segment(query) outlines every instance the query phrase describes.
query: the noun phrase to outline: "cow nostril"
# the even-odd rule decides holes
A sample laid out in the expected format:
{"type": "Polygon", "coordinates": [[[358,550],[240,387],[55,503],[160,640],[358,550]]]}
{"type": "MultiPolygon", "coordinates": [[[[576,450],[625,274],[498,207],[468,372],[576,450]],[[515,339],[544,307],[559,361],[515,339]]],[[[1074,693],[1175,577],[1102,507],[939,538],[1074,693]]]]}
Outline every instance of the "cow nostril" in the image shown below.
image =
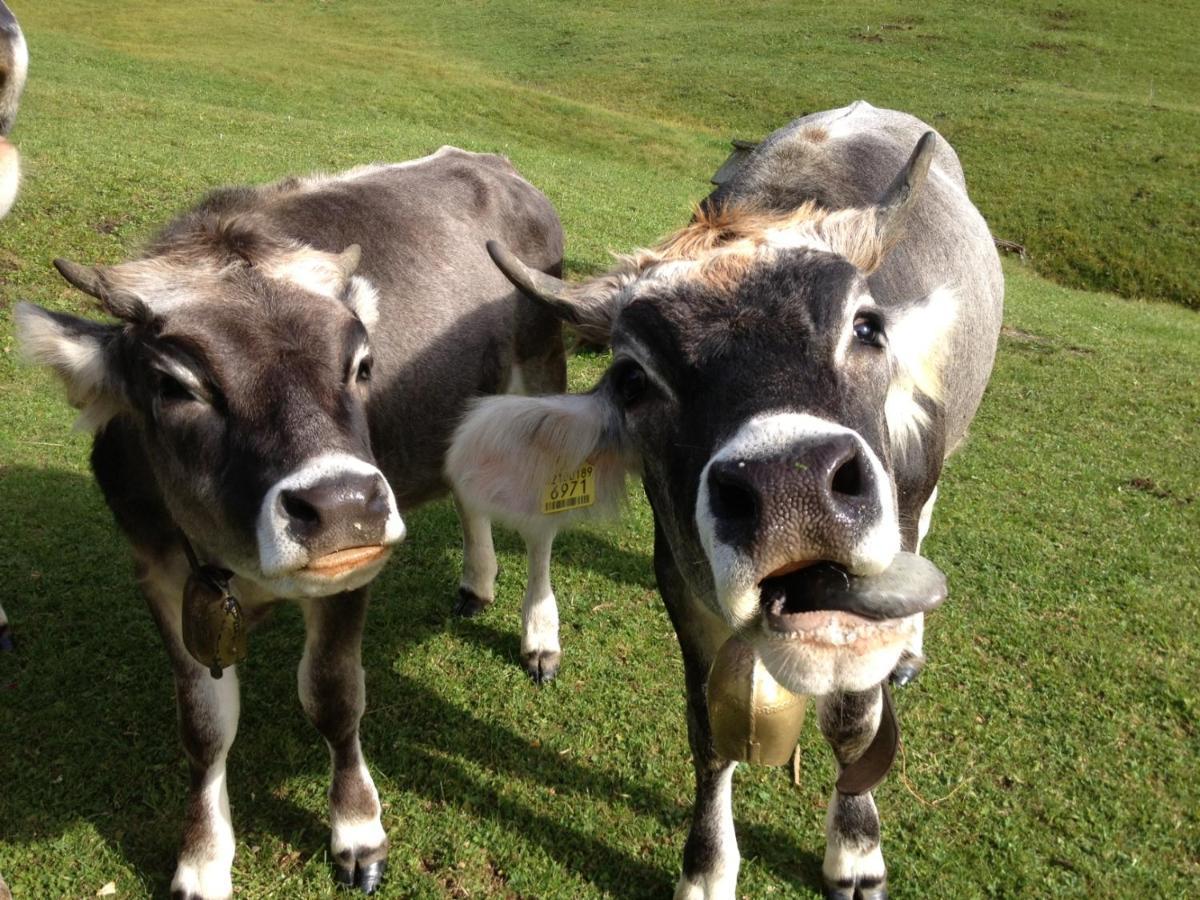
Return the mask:
{"type": "Polygon", "coordinates": [[[310,503],[295,494],[285,491],[281,496],[281,503],[284,511],[291,520],[302,525],[314,525],[320,523],[320,515],[317,509],[310,503]]]}
{"type": "Polygon", "coordinates": [[[367,511],[374,515],[387,517],[390,511],[389,499],[386,484],[382,477],[377,477],[368,494],[366,505],[367,511]]]}
{"type": "Polygon", "coordinates": [[[759,506],[757,496],[750,484],[731,472],[715,469],[710,470],[709,481],[710,504],[714,515],[719,519],[728,520],[745,520],[757,517],[759,506]]]}
{"type": "Polygon", "coordinates": [[[857,497],[862,495],[864,491],[864,479],[858,455],[855,453],[843,462],[834,473],[830,485],[833,493],[846,496],[857,497]]]}

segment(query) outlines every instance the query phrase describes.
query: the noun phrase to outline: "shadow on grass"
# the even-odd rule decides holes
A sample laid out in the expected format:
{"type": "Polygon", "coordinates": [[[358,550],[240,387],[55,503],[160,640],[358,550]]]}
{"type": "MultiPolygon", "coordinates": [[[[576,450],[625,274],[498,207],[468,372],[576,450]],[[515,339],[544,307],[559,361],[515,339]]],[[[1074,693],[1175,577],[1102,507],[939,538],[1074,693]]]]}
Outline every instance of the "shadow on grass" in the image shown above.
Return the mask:
{"type": "MultiPolygon", "coordinates": [[[[36,865],[36,850],[20,850],[83,825],[92,829],[132,867],[156,896],[166,892],[173,869],[186,788],[186,765],[176,737],[173,690],[166,655],[134,585],[128,553],[92,480],[72,473],[9,467],[0,471],[0,585],[17,636],[17,652],[0,655],[0,715],[4,746],[0,756],[0,811],[11,883],[18,888],[22,865],[36,865]]],[[[678,873],[648,862],[564,818],[543,814],[487,783],[490,776],[554,788],[560,796],[616,798],[682,841],[688,812],[658,787],[596,765],[565,760],[552,749],[532,746],[528,735],[456,707],[423,682],[391,672],[398,656],[445,629],[458,572],[458,531],[452,508],[440,503],[410,516],[412,540],[376,584],[364,649],[369,711],[364,732],[366,759],[405,791],[499,825],[601,890],[620,896],[663,896],[678,873]]],[[[324,780],[328,756],[298,707],[294,674],[304,637],[297,611],[286,607],[251,638],[251,656],[242,668],[242,712],[239,739],[230,756],[230,789],[236,827],[243,838],[274,836],[313,856],[324,854],[329,836],[324,816],[288,797],[297,776],[324,780]]],[[[798,849],[792,836],[753,826],[742,831],[743,848],[785,878],[816,882],[820,860],[798,849]]],[[[520,638],[481,621],[456,629],[469,642],[516,665],[520,638]]],[[[580,557],[622,554],[592,535],[574,545],[580,557]]],[[[649,567],[649,562],[629,554],[616,568],[649,567]]],[[[408,834],[392,834],[395,848],[404,848],[408,834]]]]}

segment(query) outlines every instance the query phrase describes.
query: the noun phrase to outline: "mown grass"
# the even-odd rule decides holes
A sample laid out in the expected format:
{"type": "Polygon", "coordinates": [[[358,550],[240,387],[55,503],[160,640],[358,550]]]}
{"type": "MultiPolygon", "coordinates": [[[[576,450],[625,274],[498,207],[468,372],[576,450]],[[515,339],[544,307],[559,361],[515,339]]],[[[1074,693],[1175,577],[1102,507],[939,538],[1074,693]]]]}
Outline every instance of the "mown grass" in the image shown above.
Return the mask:
{"type": "MultiPolygon", "coordinates": [[[[369,3],[74,4],[20,8],[36,61],[17,132],[29,180],[0,240],[0,601],[16,622],[18,653],[0,655],[0,868],[18,897],[87,897],[112,880],[122,896],[163,895],[172,870],[186,781],[165,657],[133,585],[125,549],[86,470],[87,439],[69,433],[72,415],[48,376],[16,365],[9,311],[17,298],[80,311],[84,306],[48,269],[52,255],[112,261],[210,185],[425,153],[444,142],[504,152],[556,202],[568,231],[568,264],[578,274],[680,222],[734,135],[759,134],[800,112],[863,97],[920,111],[955,141],[994,230],[1035,247],[1035,263],[1068,271],[1076,243],[1106,260],[1117,246],[1160,279],[1196,279],[1181,242],[1144,254],[1146,223],[1118,200],[1122,186],[1153,174],[1160,232],[1195,236],[1185,174],[1195,171],[1194,94],[1182,49],[1194,20],[1141,6],[1136,30],[1118,7],[1018,7],[915,16],[884,6],[797,10],[779,5],[590,8],[463,4],[405,10],[369,3]],[[1024,222],[1062,229],[1075,244],[1037,244],[1024,222]],[[1026,22],[1056,34],[1065,51],[1036,51],[1026,22]],[[1158,142],[1170,163],[1157,169],[1130,156],[1158,142]],[[1156,107],[1139,108],[1145,72],[1154,74],[1156,107]]],[[[1200,880],[1198,530],[1200,526],[1200,323],[1185,309],[1060,289],[1011,264],[1005,334],[992,385],[967,448],[948,468],[928,553],[949,571],[954,599],[930,622],[928,672],[898,699],[907,740],[901,767],[878,793],[895,896],[1186,896],[1200,880]]],[[[390,897],[662,897],[676,877],[692,797],[678,653],[652,583],[649,512],[636,490],[621,524],[561,538],[554,567],[567,657],[558,683],[534,691],[516,665],[523,564],[517,541],[503,537],[500,602],[480,621],[448,617],[460,556],[453,511],[443,502],[414,514],[401,556],[378,581],[365,651],[369,704],[363,730],[393,845],[390,897]]],[[[326,755],[293,695],[302,627],[286,610],[255,637],[244,675],[242,729],[230,761],[239,897],[332,896],[325,856],[326,755]]],[[[742,770],[735,809],[744,858],[742,896],[816,896],[831,760],[810,727],[800,791],[778,770],[742,770]]],[[[585,355],[571,364],[577,388],[593,381],[605,358],[585,355]]]]}

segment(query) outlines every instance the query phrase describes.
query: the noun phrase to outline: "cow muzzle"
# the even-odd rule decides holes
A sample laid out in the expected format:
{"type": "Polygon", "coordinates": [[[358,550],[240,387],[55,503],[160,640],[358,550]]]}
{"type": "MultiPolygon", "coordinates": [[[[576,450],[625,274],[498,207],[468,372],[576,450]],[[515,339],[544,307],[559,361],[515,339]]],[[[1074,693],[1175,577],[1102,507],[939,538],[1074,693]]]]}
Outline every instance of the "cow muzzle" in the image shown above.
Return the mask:
{"type": "Polygon", "coordinates": [[[361,587],[375,576],[389,556],[393,545],[404,539],[405,529],[389,485],[375,466],[346,454],[329,454],[310,461],[272,487],[264,499],[257,524],[261,571],[273,588],[291,596],[321,596],[361,587]]]}
{"type": "Polygon", "coordinates": [[[821,563],[775,572],[760,583],[760,622],[753,641],[772,677],[795,693],[824,694],[836,690],[863,690],[883,680],[896,665],[905,646],[918,627],[923,614],[939,606],[948,596],[945,575],[929,561],[913,553],[899,552],[886,570],[869,576],[855,576],[835,564],[821,563]]]}

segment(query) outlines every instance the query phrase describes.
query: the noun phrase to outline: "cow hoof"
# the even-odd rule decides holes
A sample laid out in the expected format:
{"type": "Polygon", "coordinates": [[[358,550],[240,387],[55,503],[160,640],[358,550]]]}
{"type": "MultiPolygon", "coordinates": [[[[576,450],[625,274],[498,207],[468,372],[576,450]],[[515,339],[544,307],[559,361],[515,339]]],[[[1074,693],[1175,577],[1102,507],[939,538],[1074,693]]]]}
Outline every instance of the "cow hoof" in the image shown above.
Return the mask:
{"type": "Polygon", "coordinates": [[[482,598],[465,587],[459,587],[458,597],[452,609],[454,614],[463,618],[472,618],[483,612],[493,601],[489,598],[482,598]]]}
{"type": "Polygon", "coordinates": [[[843,880],[832,884],[826,883],[824,887],[824,897],[828,900],[887,900],[888,896],[886,878],[863,878],[856,882],[849,880],[843,880]]]}
{"type": "Polygon", "coordinates": [[[903,687],[914,681],[923,670],[926,661],[924,656],[919,655],[904,651],[898,663],[889,676],[889,680],[892,685],[898,687],[903,687]]]}
{"type": "Polygon", "coordinates": [[[15,649],[11,630],[7,624],[0,625],[0,652],[11,652],[15,649]]]}
{"type": "Polygon", "coordinates": [[[347,867],[335,864],[334,878],[336,883],[343,889],[357,889],[366,894],[373,894],[380,888],[387,869],[387,860],[380,860],[375,862],[364,864],[357,864],[347,867]]]}
{"type": "Polygon", "coordinates": [[[523,655],[523,667],[534,683],[540,686],[545,684],[554,679],[558,672],[561,660],[561,651],[529,651],[523,655]]]}

